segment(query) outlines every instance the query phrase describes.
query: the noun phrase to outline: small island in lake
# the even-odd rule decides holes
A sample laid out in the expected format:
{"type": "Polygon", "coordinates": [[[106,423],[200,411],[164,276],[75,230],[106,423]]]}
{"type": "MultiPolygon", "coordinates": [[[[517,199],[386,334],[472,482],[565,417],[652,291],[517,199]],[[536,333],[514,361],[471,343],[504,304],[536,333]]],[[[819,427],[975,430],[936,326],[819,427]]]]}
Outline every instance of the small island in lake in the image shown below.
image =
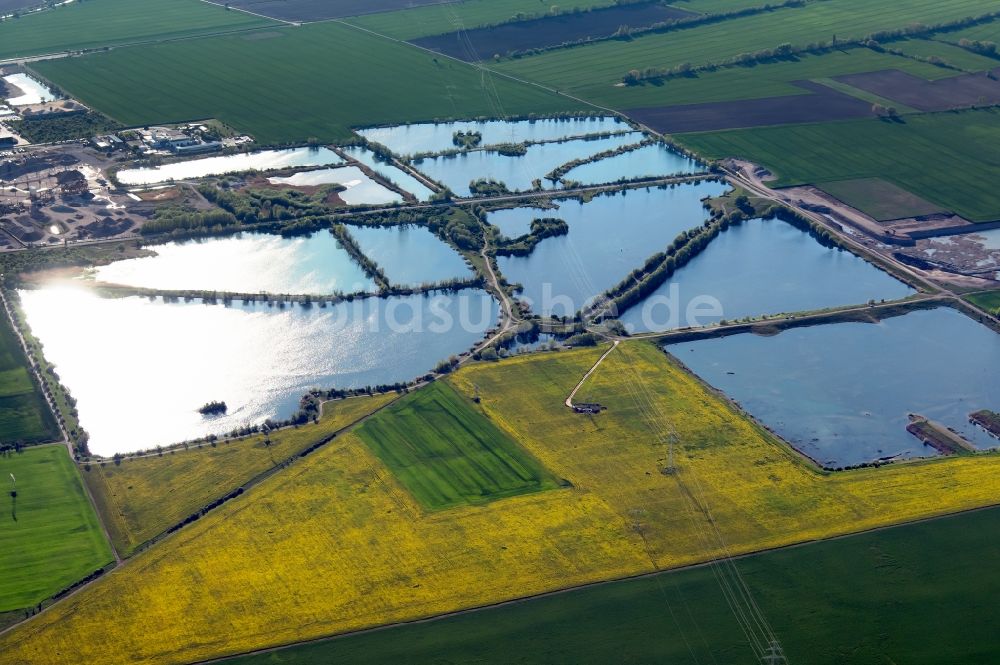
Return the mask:
{"type": "Polygon", "coordinates": [[[227,404],[223,401],[213,401],[205,404],[197,410],[203,415],[219,415],[227,413],[227,404]]]}

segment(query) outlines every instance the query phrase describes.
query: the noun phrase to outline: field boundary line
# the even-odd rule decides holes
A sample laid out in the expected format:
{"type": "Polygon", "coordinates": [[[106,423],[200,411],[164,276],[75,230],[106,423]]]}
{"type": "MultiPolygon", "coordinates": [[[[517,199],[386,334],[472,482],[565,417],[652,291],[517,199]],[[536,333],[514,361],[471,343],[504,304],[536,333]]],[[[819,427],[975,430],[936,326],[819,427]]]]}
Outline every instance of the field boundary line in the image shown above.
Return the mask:
{"type": "Polygon", "coordinates": [[[523,603],[617,583],[645,579],[709,567],[718,563],[720,559],[736,561],[770,553],[796,549],[824,543],[848,539],[868,534],[909,526],[932,522],[962,515],[1000,508],[1000,502],[902,521],[852,532],[765,548],[734,555],[718,557],[695,563],[614,578],[595,581],[507,600],[441,613],[421,618],[406,620],[294,642],[207,659],[193,661],[190,665],[208,665],[227,662],[235,658],[279,652],[294,647],[329,642],[358,635],[374,633],[402,627],[434,622],[460,616],[523,603]]]}
{"type": "Polygon", "coordinates": [[[611,347],[601,355],[601,356],[577,384],[573,389],[565,401],[565,405],[570,408],[574,408],[573,399],[579,390],[591,375],[597,370],[600,365],[618,346],[621,340],[615,338],[611,347]]]}
{"type": "Polygon", "coordinates": [[[291,26],[297,27],[301,26],[304,22],[295,22],[266,15],[257,13],[238,6],[232,6],[228,3],[221,3],[210,0],[200,0],[204,3],[225,9],[227,11],[235,11],[256,17],[278,22],[291,26]]]}

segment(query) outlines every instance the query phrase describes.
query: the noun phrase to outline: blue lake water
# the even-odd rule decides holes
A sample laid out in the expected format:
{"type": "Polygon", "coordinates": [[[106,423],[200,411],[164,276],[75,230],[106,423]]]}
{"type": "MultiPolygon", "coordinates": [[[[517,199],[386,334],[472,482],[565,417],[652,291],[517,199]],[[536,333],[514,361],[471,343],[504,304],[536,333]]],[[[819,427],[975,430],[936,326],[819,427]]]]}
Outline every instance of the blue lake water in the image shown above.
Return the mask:
{"type": "Polygon", "coordinates": [[[325,307],[246,305],[206,305],[197,301],[170,303],[138,297],[105,299],[80,286],[53,285],[40,289],[19,292],[29,325],[75,399],[94,454],[108,456],[228,432],[239,426],[288,417],[297,410],[300,397],[312,387],[357,387],[410,380],[432,369],[439,361],[470,348],[497,319],[497,304],[485,291],[469,290],[454,294],[420,295],[387,299],[367,298],[325,307]],[[213,399],[227,402],[228,414],[207,419],[196,410],[213,399]]]}
{"type": "Polygon", "coordinates": [[[364,147],[349,147],[344,149],[345,154],[363,164],[384,178],[416,197],[418,201],[426,202],[432,196],[434,192],[414,177],[396,166],[378,161],[373,153],[364,147]]]}
{"type": "Polygon", "coordinates": [[[555,210],[535,207],[518,207],[516,208],[502,209],[489,213],[488,218],[489,223],[499,228],[504,235],[509,238],[516,238],[530,232],[531,222],[535,219],[558,216],[555,210]]]}
{"type": "Polygon", "coordinates": [[[515,121],[478,121],[443,123],[423,123],[358,130],[358,134],[369,140],[383,145],[399,156],[439,152],[455,149],[453,138],[454,132],[481,132],[483,146],[530,141],[550,141],[591,134],[630,130],[629,126],[617,117],[603,117],[560,119],[546,119],[515,121]]]}
{"type": "Polygon", "coordinates": [[[708,383],[728,394],[759,420],[809,456],[829,467],[847,466],[892,456],[910,457],[931,456],[937,453],[904,430],[911,411],[953,428],[978,448],[996,447],[1000,441],[968,421],[968,413],[985,408],[1000,412],[1000,336],[951,308],[940,308],[887,319],[878,324],[844,323],[787,330],[770,337],[749,334],[671,345],[666,348],[708,383]]]}
{"type": "Polygon", "coordinates": [[[288,238],[270,234],[246,233],[225,237],[173,242],[149,247],[157,256],[124,260],[94,269],[93,274],[96,280],[139,287],[172,290],[212,290],[244,293],[321,294],[375,291],[375,285],[329,231],[323,231],[307,236],[288,238]]]}
{"type": "Polygon", "coordinates": [[[373,180],[356,166],[342,166],[337,168],[321,169],[296,173],[290,176],[267,178],[270,183],[276,185],[287,185],[299,187],[338,184],[346,188],[337,195],[348,205],[373,205],[403,202],[403,197],[396,192],[390,190],[373,180]]]}
{"type": "Polygon", "coordinates": [[[872,299],[898,300],[915,292],[907,285],[851,253],[824,247],[807,233],[783,221],[754,219],[729,228],[714,239],[707,247],[643,302],[623,313],[619,318],[633,332],[659,331],[715,323],[724,318],[732,320],[744,317],[793,312],[864,303],[872,299]],[[718,310],[711,306],[712,302],[720,304],[718,310]]]}
{"type": "Polygon", "coordinates": [[[697,162],[673,151],[663,144],[653,144],[599,161],[581,165],[570,170],[563,177],[563,181],[575,181],[587,186],[650,177],[696,173],[706,169],[697,162]]]}
{"type": "Polygon", "coordinates": [[[413,226],[371,227],[349,226],[348,230],[364,254],[376,262],[392,284],[413,286],[458,278],[464,279],[472,276],[472,272],[460,255],[425,227],[413,226]]]}
{"type": "Polygon", "coordinates": [[[564,219],[570,227],[567,235],[543,239],[528,257],[502,257],[498,259],[499,268],[509,282],[523,284],[524,290],[518,297],[531,303],[533,312],[541,315],[571,316],[591,299],[615,285],[652,255],[665,249],[679,233],[702,224],[707,216],[700,199],[721,194],[728,186],[715,181],[661,188],[643,188],[596,196],[588,204],[571,199],[557,201],[558,209],[545,211],[544,216],[564,219]]]}
{"type": "Polygon", "coordinates": [[[643,137],[639,132],[592,140],[573,140],[562,142],[531,145],[524,156],[504,156],[489,150],[474,151],[455,155],[428,158],[414,162],[414,167],[430,178],[448,187],[458,196],[465,197],[471,194],[469,186],[471,181],[487,178],[503,182],[511,192],[526,191],[533,189],[533,180],[542,179],[542,188],[551,189],[558,185],[544,179],[545,175],[554,169],[573,160],[587,157],[604,151],[639,142],[643,137]]]}
{"type": "Polygon", "coordinates": [[[117,173],[117,178],[123,185],[149,185],[175,180],[196,179],[215,175],[251,171],[263,171],[294,167],[337,165],[343,162],[342,158],[332,151],[325,147],[316,148],[305,147],[288,149],[270,150],[187,160],[154,167],[146,167],[122,170],[117,173]]]}

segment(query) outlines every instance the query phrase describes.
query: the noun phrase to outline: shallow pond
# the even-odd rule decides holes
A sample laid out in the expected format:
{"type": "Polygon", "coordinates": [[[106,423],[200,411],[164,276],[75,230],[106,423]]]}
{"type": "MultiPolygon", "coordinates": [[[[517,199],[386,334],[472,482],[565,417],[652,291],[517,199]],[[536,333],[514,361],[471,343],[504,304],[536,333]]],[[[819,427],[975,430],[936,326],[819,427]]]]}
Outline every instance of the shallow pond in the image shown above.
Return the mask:
{"type": "Polygon", "coordinates": [[[496,320],[497,304],[483,291],[384,299],[368,298],[326,307],[243,305],[206,305],[198,302],[169,304],[144,298],[102,299],[83,287],[52,286],[20,293],[29,324],[77,402],[82,426],[89,432],[91,451],[106,456],[227,432],[238,426],[289,417],[297,410],[300,397],[311,387],[359,387],[412,379],[433,368],[441,360],[471,347],[496,320]],[[224,400],[229,408],[225,416],[204,418],[196,409],[212,400],[224,400]]]}
{"type": "Polygon", "coordinates": [[[719,235],[700,253],[644,301],[622,314],[619,319],[633,332],[659,331],[688,326],[708,325],[724,319],[822,309],[831,307],[866,303],[870,300],[890,300],[902,298],[915,293],[910,287],[850,252],[824,247],[807,233],[783,221],[754,219],[732,227],[719,235]]]}
{"type": "Polygon", "coordinates": [[[570,170],[562,177],[566,181],[574,181],[586,185],[612,183],[622,180],[633,180],[642,178],[695,173],[706,170],[698,162],[673,151],[666,146],[657,143],[595,162],[581,165],[570,170]]]}
{"type": "Polygon", "coordinates": [[[19,96],[8,98],[6,103],[12,106],[21,106],[45,103],[57,99],[55,93],[42,83],[25,73],[18,73],[5,76],[2,79],[22,91],[19,96]]]}
{"type": "Polygon", "coordinates": [[[515,121],[496,121],[437,123],[423,123],[358,130],[358,134],[369,140],[385,146],[400,157],[423,153],[434,153],[455,149],[453,138],[455,132],[480,132],[483,136],[481,146],[486,146],[529,141],[549,141],[593,134],[630,130],[629,126],[616,117],[592,117],[592,118],[546,119],[515,121]]]}
{"type": "Polygon", "coordinates": [[[356,166],[344,166],[296,173],[286,177],[271,177],[267,179],[271,184],[301,187],[339,184],[347,188],[337,194],[347,205],[375,205],[402,202],[404,197],[373,180],[356,166]]]}
{"type": "Polygon", "coordinates": [[[364,254],[376,262],[392,284],[412,286],[454,279],[466,279],[472,277],[472,272],[460,255],[426,228],[408,225],[388,227],[371,227],[349,226],[348,230],[364,254]]]}
{"type": "Polygon", "coordinates": [[[534,313],[544,315],[571,316],[591,299],[615,285],[652,255],[665,249],[679,233],[702,224],[707,216],[701,201],[704,197],[717,196],[727,189],[726,185],[714,181],[660,188],[643,188],[596,196],[588,204],[572,199],[556,201],[559,208],[545,211],[544,217],[563,218],[570,226],[568,235],[543,239],[528,257],[502,257],[498,259],[499,268],[509,282],[523,284],[524,290],[518,297],[529,302],[534,313]]]}
{"type": "Polygon", "coordinates": [[[854,465],[882,458],[925,456],[937,454],[905,430],[908,413],[918,413],[958,431],[980,449],[1000,445],[1000,441],[968,422],[968,413],[984,408],[1000,409],[1000,336],[948,307],[886,319],[880,323],[844,323],[787,330],[770,337],[749,334],[671,345],[667,349],[707,382],[731,396],[758,419],[809,456],[829,467],[854,465]]]}
{"type": "Polygon", "coordinates": [[[418,201],[426,202],[435,193],[413,176],[394,165],[378,161],[373,153],[364,147],[350,147],[344,149],[345,154],[371,169],[379,175],[409,193],[414,195],[418,201]]]}
{"type": "Polygon", "coordinates": [[[448,187],[457,195],[462,197],[471,196],[470,181],[487,178],[502,182],[512,192],[532,190],[535,179],[541,179],[543,188],[552,189],[559,185],[544,179],[545,175],[554,169],[573,160],[584,158],[601,152],[636,143],[643,138],[639,132],[590,140],[579,139],[562,142],[531,145],[524,156],[505,156],[489,150],[467,152],[455,155],[427,158],[414,163],[414,167],[430,178],[448,187]]]}
{"type": "Polygon", "coordinates": [[[269,150],[188,160],[157,166],[122,170],[117,173],[117,179],[123,184],[131,186],[156,184],[172,180],[198,179],[203,177],[256,170],[263,171],[294,167],[338,165],[344,161],[334,152],[324,147],[317,148],[303,147],[289,149],[269,150]]]}
{"type": "Polygon", "coordinates": [[[328,230],[309,235],[289,238],[269,234],[245,233],[226,237],[174,242],[149,247],[157,256],[128,259],[94,269],[93,274],[96,280],[132,286],[168,290],[211,290],[241,293],[312,294],[350,293],[376,290],[373,282],[343,248],[328,230]]]}

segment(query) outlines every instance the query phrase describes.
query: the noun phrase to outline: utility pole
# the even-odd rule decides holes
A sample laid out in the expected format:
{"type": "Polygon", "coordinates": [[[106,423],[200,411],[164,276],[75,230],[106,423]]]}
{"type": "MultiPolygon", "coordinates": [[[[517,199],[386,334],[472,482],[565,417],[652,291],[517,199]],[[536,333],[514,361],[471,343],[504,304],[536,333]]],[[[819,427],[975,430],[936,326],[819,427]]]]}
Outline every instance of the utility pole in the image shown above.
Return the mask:
{"type": "Polygon", "coordinates": [[[762,658],[762,662],[766,665],[787,665],[787,661],[784,655],[781,647],[777,640],[771,640],[767,651],[762,658]]]}
{"type": "Polygon", "coordinates": [[[668,435],[668,446],[669,450],[668,455],[668,463],[662,472],[665,475],[674,475],[676,472],[676,468],[674,458],[674,450],[675,444],[678,438],[675,431],[673,429],[668,435]]]}

